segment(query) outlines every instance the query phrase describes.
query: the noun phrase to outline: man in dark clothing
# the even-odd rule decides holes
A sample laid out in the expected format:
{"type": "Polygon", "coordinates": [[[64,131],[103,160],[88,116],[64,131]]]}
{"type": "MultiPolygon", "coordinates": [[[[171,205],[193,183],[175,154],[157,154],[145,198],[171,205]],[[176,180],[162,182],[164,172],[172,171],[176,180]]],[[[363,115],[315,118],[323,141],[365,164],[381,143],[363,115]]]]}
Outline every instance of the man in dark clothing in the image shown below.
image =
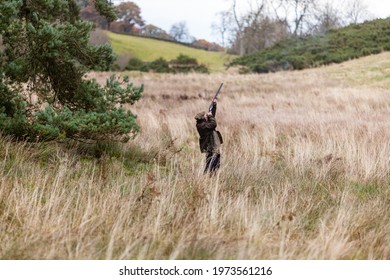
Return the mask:
{"type": "Polygon", "coordinates": [[[213,174],[217,171],[220,166],[220,160],[221,156],[220,147],[223,141],[222,140],[221,134],[214,129],[218,126],[215,118],[217,106],[216,100],[213,101],[214,104],[212,109],[209,113],[204,112],[198,113],[195,117],[197,130],[200,136],[199,141],[200,149],[202,153],[206,153],[206,166],[204,172],[205,173],[209,172],[213,174]]]}

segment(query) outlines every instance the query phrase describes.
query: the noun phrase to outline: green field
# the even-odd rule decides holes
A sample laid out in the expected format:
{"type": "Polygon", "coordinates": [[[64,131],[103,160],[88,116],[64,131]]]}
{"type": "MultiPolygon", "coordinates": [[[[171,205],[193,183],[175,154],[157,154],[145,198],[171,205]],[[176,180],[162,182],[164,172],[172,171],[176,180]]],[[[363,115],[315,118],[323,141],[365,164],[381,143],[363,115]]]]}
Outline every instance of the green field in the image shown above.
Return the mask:
{"type": "Polygon", "coordinates": [[[111,44],[115,53],[119,55],[131,55],[145,61],[152,61],[162,57],[167,60],[175,59],[178,55],[183,54],[197,59],[199,63],[205,64],[209,68],[211,72],[223,72],[226,64],[236,57],[225,53],[217,52],[212,52],[188,47],[178,44],[148,38],[144,38],[126,35],[116,34],[111,32],[107,32],[111,44]]]}

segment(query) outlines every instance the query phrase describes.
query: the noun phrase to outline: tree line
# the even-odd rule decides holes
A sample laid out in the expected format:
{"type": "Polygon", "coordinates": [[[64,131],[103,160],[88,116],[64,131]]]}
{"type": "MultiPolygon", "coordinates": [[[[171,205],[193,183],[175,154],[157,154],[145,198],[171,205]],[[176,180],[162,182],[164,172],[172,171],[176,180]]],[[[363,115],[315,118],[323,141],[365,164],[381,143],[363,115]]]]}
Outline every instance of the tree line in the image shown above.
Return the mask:
{"type": "Polygon", "coordinates": [[[140,7],[135,3],[131,1],[126,1],[122,2],[117,5],[110,4],[111,1],[105,1],[109,4],[112,5],[116,14],[116,20],[111,20],[103,16],[97,11],[93,1],[89,0],[75,0],[80,9],[80,15],[82,19],[93,22],[96,28],[108,30],[118,33],[141,36],[169,41],[184,43],[190,46],[211,51],[222,51],[225,49],[218,44],[202,39],[198,39],[191,35],[190,34],[189,29],[185,21],[180,21],[173,24],[168,32],[161,28],[153,24],[146,24],[146,20],[141,15],[142,11],[140,7]]]}
{"type": "MultiPolygon", "coordinates": [[[[135,2],[125,1],[113,7],[118,18],[114,21],[99,14],[92,0],[75,0],[80,9],[80,14],[83,19],[93,22],[97,28],[106,29],[119,33],[137,35],[184,43],[199,48],[215,51],[223,51],[226,47],[229,53],[241,55],[250,54],[268,47],[272,46],[277,42],[293,37],[301,37],[307,35],[314,35],[323,34],[330,30],[339,28],[373,18],[363,0],[347,0],[342,2],[333,0],[251,0],[245,1],[229,0],[230,4],[229,9],[218,13],[211,27],[214,32],[219,38],[219,43],[209,42],[203,39],[198,39],[190,35],[186,22],[182,21],[173,24],[168,32],[152,24],[147,24],[141,14],[141,9],[135,2]]],[[[112,2],[105,0],[108,4],[112,2]]]]}
{"type": "Polygon", "coordinates": [[[340,28],[353,23],[358,23],[373,17],[368,11],[367,7],[362,0],[348,0],[343,2],[328,0],[252,0],[247,2],[234,0],[230,0],[230,7],[228,10],[219,12],[212,27],[214,31],[220,38],[220,44],[228,48],[229,52],[241,55],[249,54],[273,46],[276,42],[293,37],[302,37],[308,35],[314,35],[323,34],[330,30],[340,28]],[[242,3],[248,3],[245,7],[242,3]]]}
{"type": "Polygon", "coordinates": [[[233,60],[230,66],[239,65],[241,73],[252,72],[263,73],[287,70],[298,70],[326,65],[333,63],[339,63],[361,57],[380,53],[384,51],[390,51],[390,18],[378,19],[356,24],[352,24],[342,28],[331,30],[323,34],[313,35],[302,37],[294,37],[281,41],[266,49],[250,54],[239,57],[233,60]]]}

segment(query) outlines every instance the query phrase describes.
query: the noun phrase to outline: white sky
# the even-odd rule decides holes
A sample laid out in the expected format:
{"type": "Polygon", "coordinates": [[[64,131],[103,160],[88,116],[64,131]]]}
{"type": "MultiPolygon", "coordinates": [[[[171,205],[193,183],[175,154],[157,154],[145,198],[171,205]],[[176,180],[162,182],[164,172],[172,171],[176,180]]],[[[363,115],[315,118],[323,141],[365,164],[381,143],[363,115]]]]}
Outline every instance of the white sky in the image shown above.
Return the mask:
{"type": "MultiPolygon", "coordinates": [[[[185,21],[189,30],[189,34],[199,39],[205,39],[209,41],[219,41],[217,35],[213,34],[211,27],[212,23],[216,21],[216,14],[221,11],[227,10],[231,5],[229,0],[129,0],[136,3],[141,9],[141,15],[147,24],[153,24],[169,32],[172,25],[181,21],[185,21]]],[[[390,0],[365,0],[364,2],[367,6],[370,12],[376,17],[385,18],[390,16],[390,0]]],[[[240,4],[246,4],[248,0],[236,0],[240,4]]],[[[126,0],[114,0],[115,3],[126,2],[126,0]]]]}

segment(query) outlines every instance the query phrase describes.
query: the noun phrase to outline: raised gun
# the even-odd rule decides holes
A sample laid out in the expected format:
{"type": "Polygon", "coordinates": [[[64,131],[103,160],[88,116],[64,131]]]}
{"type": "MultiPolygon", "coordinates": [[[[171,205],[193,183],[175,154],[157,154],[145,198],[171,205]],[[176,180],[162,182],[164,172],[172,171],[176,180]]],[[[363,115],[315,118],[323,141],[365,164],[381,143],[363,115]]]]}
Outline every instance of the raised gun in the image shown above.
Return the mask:
{"type": "Polygon", "coordinates": [[[220,92],[221,89],[223,85],[223,84],[222,82],[217,92],[212,100],[210,105],[209,108],[209,112],[211,112],[213,108],[214,104],[214,101],[217,97],[220,92]]]}

